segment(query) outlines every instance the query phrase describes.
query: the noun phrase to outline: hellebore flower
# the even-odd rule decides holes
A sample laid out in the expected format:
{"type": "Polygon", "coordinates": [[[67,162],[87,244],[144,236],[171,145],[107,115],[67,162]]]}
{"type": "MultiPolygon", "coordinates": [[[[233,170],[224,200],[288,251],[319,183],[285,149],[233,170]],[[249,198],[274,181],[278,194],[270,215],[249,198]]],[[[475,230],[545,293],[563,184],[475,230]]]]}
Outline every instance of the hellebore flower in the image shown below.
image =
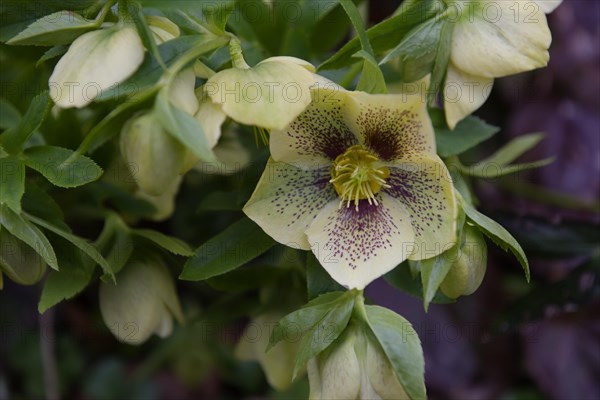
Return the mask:
{"type": "Polygon", "coordinates": [[[117,24],[109,28],[94,31],[83,34],[73,41],[66,54],[62,56],[49,79],[50,97],[60,108],[84,107],[105,90],[114,85],[122,82],[135,72],[144,59],[144,47],[133,24],[117,24]]]}
{"type": "Polygon", "coordinates": [[[167,18],[159,16],[147,16],[145,17],[152,34],[153,38],[156,44],[159,45],[168,41],[176,38],[180,36],[180,30],[178,26],[167,18]]]}
{"type": "Polygon", "coordinates": [[[117,283],[110,282],[101,282],[99,292],[99,301],[101,314],[106,325],[118,340],[130,344],[140,344],[144,342],[154,333],[163,339],[171,334],[173,327],[173,317],[182,325],[184,318],[172,278],[166,267],[160,259],[148,257],[147,258],[130,262],[124,266],[122,271],[116,275],[117,283]]]}
{"type": "Polygon", "coordinates": [[[258,361],[265,373],[268,383],[274,388],[279,391],[284,391],[288,389],[292,382],[292,374],[294,361],[299,345],[299,340],[295,341],[284,340],[280,342],[268,351],[266,351],[272,329],[284,315],[272,314],[262,315],[252,320],[246,328],[240,339],[234,353],[238,359],[246,361],[258,361]]]}
{"type": "MultiPolygon", "coordinates": [[[[173,187],[173,182],[177,180],[178,176],[191,168],[195,162],[189,160],[188,153],[190,153],[180,142],[165,130],[153,110],[134,116],[123,127],[120,139],[122,156],[127,162],[134,178],[140,188],[150,196],[160,196],[173,187]]],[[[176,76],[169,90],[169,101],[175,106],[193,116],[200,106],[194,92],[195,76],[192,69],[186,69],[176,76]]]]}
{"type": "Polygon", "coordinates": [[[445,295],[452,298],[456,298],[463,295],[471,295],[481,284],[485,274],[487,265],[487,246],[482,234],[476,227],[467,224],[464,228],[465,236],[465,241],[458,253],[457,259],[453,264],[441,285],[440,288],[445,295]]]}
{"type": "Polygon", "coordinates": [[[444,246],[455,242],[456,208],[452,183],[448,170],[436,154],[433,129],[421,94],[379,95],[318,87],[312,91],[312,104],[283,131],[272,131],[270,145],[272,156],[252,196],[243,211],[276,240],[291,247],[313,251],[323,266],[334,279],[346,287],[362,289],[373,280],[389,271],[406,259],[418,260],[433,257],[441,253],[444,246]]]}
{"type": "Polygon", "coordinates": [[[205,89],[213,103],[220,105],[224,113],[238,123],[256,126],[267,129],[283,129],[302,112],[311,101],[310,88],[315,81],[314,75],[315,69],[311,64],[303,60],[292,57],[273,57],[265,59],[253,67],[249,67],[243,59],[237,40],[231,39],[230,50],[234,66],[213,75],[205,84],[205,89]]]}
{"type": "Polygon", "coordinates": [[[340,344],[335,344],[308,362],[307,369],[310,386],[310,400],[396,400],[409,399],[393,368],[385,356],[379,344],[372,341],[366,336],[362,330],[350,330],[340,344]]]}
{"type": "MultiPolygon", "coordinates": [[[[45,273],[47,268],[46,264],[40,255],[31,247],[14,236],[5,229],[0,229],[0,262],[0,275],[5,274],[13,281],[22,285],[32,285],[41,280],[45,273]]],[[[0,290],[2,287],[2,280],[0,276],[0,290]]]]}
{"type": "Polygon", "coordinates": [[[454,26],[449,64],[444,88],[444,104],[448,126],[453,129],[457,123],[480,107],[488,98],[495,78],[511,75],[546,66],[549,59],[548,49],[551,42],[551,35],[545,14],[554,10],[561,2],[554,0],[543,0],[531,1],[527,0],[505,1],[481,0],[477,2],[469,1],[453,1],[449,2],[458,12],[457,21],[454,26]]]}

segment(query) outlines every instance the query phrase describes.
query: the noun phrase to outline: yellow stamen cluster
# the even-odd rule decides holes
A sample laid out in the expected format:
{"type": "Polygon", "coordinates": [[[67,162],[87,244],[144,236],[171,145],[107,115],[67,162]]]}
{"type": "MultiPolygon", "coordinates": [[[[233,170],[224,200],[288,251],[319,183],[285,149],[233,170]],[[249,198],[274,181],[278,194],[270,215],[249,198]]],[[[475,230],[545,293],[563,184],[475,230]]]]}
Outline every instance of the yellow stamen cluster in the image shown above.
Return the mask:
{"type": "Polygon", "coordinates": [[[379,158],[361,145],[354,145],[336,158],[331,169],[331,182],[341,199],[340,208],[345,201],[348,208],[353,200],[355,207],[358,212],[359,199],[367,199],[370,204],[379,205],[375,196],[383,187],[387,188],[386,180],[389,176],[389,168],[380,165],[379,158]]]}

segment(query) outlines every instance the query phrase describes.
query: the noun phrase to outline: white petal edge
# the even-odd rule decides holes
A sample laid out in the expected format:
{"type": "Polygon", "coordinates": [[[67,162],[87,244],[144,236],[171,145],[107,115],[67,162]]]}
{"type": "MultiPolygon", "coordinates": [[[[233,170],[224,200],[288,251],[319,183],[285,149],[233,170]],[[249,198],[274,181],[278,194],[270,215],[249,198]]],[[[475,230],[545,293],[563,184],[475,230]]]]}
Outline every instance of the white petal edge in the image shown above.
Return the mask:
{"type": "Polygon", "coordinates": [[[483,105],[489,96],[495,79],[472,75],[460,70],[450,63],[448,67],[443,94],[445,115],[447,123],[450,129],[454,129],[457,123],[474,112],[483,105]]]}
{"type": "Polygon", "coordinates": [[[325,206],[306,231],[313,253],[333,279],[346,288],[364,289],[369,283],[391,270],[406,259],[414,249],[414,234],[408,211],[402,203],[388,195],[382,193],[378,196],[379,206],[370,206],[363,200],[359,206],[359,213],[352,207],[341,206],[338,198],[325,206]]]}

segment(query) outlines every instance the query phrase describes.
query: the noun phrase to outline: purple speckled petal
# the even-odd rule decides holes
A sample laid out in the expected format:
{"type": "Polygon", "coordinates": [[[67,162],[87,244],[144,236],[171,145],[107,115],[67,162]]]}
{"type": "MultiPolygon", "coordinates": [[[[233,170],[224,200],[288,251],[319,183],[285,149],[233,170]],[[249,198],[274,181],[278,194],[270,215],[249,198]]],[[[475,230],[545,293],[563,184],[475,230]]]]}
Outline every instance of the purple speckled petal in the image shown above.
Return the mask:
{"type": "Polygon", "coordinates": [[[330,163],[350,146],[358,144],[358,140],[348,127],[344,115],[344,110],[348,100],[346,91],[342,89],[322,88],[312,90],[312,102],[284,131],[271,131],[270,148],[272,156],[275,160],[291,163],[306,169],[319,168],[325,163],[330,163]]]}
{"type": "Polygon", "coordinates": [[[339,207],[339,200],[331,201],[319,214],[306,231],[312,250],[322,265],[335,280],[345,287],[362,289],[373,280],[389,271],[406,259],[414,247],[413,241],[414,235],[407,208],[400,201],[381,193],[376,196],[380,205],[371,205],[365,200],[361,200],[358,212],[353,205],[339,207]]]}
{"type": "Polygon", "coordinates": [[[449,172],[443,162],[436,155],[430,156],[421,155],[410,160],[406,160],[400,163],[389,163],[390,175],[386,183],[391,186],[382,190],[386,193],[403,203],[409,213],[409,217],[415,233],[415,248],[408,259],[414,260],[427,259],[438,255],[452,247],[456,240],[456,221],[457,209],[452,182],[449,172]]]}
{"type": "Polygon", "coordinates": [[[281,243],[294,248],[309,250],[310,246],[304,232],[325,205],[338,197],[330,182],[330,171],[329,167],[319,169],[305,170],[297,168],[289,164],[277,162],[270,159],[252,196],[244,208],[244,212],[268,234],[281,243]]]}
{"type": "Polygon", "coordinates": [[[362,92],[350,92],[346,110],[351,130],[357,134],[362,144],[369,148],[384,161],[394,161],[422,153],[435,154],[435,140],[433,128],[426,107],[426,96],[420,94],[378,95],[372,95],[362,92]]]}

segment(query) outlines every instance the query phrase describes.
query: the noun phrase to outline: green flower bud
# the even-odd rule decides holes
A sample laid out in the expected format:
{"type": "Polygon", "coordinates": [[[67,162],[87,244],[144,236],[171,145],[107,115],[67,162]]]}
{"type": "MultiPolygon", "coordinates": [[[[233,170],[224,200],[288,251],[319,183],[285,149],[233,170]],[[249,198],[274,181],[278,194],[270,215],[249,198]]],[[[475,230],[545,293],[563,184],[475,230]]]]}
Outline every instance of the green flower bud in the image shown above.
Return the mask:
{"type": "Polygon", "coordinates": [[[77,107],[81,108],[87,105],[104,91],[112,86],[122,82],[135,72],[144,59],[144,48],[134,25],[126,24],[117,24],[112,27],[86,33],[80,36],[72,43],[67,52],[59,61],[49,79],[50,98],[60,107],[65,108],[77,107]]]}
{"type": "Polygon", "coordinates": [[[162,221],[170,217],[174,211],[175,207],[175,198],[178,192],[182,179],[179,175],[176,179],[169,184],[164,193],[158,196],[152,196],[140,190],[136,194],[136,196],[151,203],[157,211],[149,218],[155,221],[162,221]]]}
{"type": "Polygon", "coordinates": [[[480,231],[476,227],[466,224],[464,228],[465,241],[458,253],[458,258],[451,267],[440,288],[445,295],[452,298],[456,298],[462,295],[471,295],[481,284],[487,268],[487,246],[483,236],[480,231]]]}
{"type": "Polygon", "coordinates": [[[339,340],[318,356],[308,362],[307,369],[310,386],[310,400],[351,399],[366,400],[379,399],[400,400],[408,397],[393,368],[384,354],[379,344],[375,342],[360,328],[350,328],[338,339],[339,340]]]}
{"type": "Polygon", "coordinates": [[[121,133],[121,151],[140,189],[152,196],[159,196],[165,193],[172,184],[178,178],[183,162],[186,149],[180,142],[164,130],[154,113],[149,112],[134,117],[125,124],[121,133]]]}
{"type": "Polygon", "coordinates": [[[235,355],[238,359],[246,361],[258,361],[265,373],[268,383],[274,388],[279,391],[284,391],[288,389],[292,382],[292,376],[294,361],[298,348],[299,341],[294,341],[284,340],[280,342],[267,352],[266,350],[269,342],[271,332],[273,328],[284,315],[274,314],[265,314],[254,319],[249,323],[235,349],[235,355]]]}
{"type": "Polygon", "coordinates": [[[46,270],[46,264],[40,256],[28,245],[11,234],[5,229],[0,229],[0,273],[6,274],[8,278],[21,285],[32,285],[38,282],[43,276],[46,270]]]}
{"type": "Polygon", "coordinates": [[[99,293],[100,309],[104,322],[118,340],[125,343],[137,345],[146,341],[153,333],[163,338],[171,334],[173,327],[173,317],[182,325],[184,318],[176,292],[174,282],[168,270],[160,259],[152,257],[142,259],[129,262],[116,277],[116,284],[111,281],[101,283],[99,293]]]}

